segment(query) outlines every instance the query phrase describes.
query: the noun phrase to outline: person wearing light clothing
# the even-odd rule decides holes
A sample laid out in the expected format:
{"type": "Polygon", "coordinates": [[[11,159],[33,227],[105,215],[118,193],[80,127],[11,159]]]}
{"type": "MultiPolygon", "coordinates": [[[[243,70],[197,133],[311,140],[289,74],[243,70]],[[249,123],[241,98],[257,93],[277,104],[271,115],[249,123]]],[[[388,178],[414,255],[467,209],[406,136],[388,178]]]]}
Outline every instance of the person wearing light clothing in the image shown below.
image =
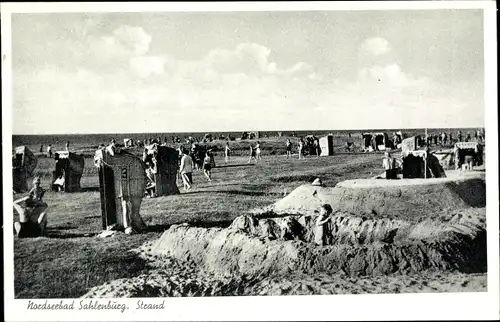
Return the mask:
{"type": "Polygon", "coordinates": [[[386,150],[385,155],[383,161],[383,165],[386,175],[386,179],[397,179],[397,176],[395,170],[396,166],[395,165],[395,159],[391,157],[390,153],[387,151],[386,150]]]}
{"type": "Polygon", "coordinates": [[[194,165],[191,156],[190,157],[184,149],[182,152],[182,155],[180,169],[181,177],[183,181],[184,189],[187,190],[191,189],[192,185],[192,174],[194,165]]]}

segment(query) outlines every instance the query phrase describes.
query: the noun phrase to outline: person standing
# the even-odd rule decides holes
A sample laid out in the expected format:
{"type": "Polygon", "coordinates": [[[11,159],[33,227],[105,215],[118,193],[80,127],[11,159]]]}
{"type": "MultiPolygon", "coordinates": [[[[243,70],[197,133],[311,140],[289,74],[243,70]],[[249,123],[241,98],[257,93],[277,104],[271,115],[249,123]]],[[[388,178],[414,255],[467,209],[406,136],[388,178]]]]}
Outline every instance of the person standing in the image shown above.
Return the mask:
{"type": "Polygon", "coordinates": [[[66,151],[69,151],[70,142],[68,141],[67,140],[65,147],[66,151]]]}
{"type": "Polygon", "coordinates": [[[319,158],[321,154],[321,146],[320,148],[319,138],[315,137],[314,138],[314,144],[313,142],[315,150],[315,151],[317,158],[319,158]]]}
{"type": "Polygon", "coordinates": [[[292,152],[291,154],[292,149],[292,145],[290,139],[287,139],[286,144],[286,157],[288,158],[290,157],[291,159],[292,152]]]}
{"type": "Polygon", "coordinates": [[[192,188],[192,179],[193,165],[193,161],[191,157],[187,152],[187,151],[183,149],[182,154],[180,169],[181,177],[183,181],[185,191],[186,190],[188,190],[192,188]]]}
{"type": "Polygon", "coordinates": [[[258,140],[255,147],[256,159],[257,160],[261,160],[261,152],[260,143],[258,140]]]}
{"type": "Polygon", "coordinates": [[[229,162],[231,148],[230,150],[229,146],[229,142],[226,142],[225,147],[225,161],[226,163],[229,162]]]}
{"type": "Polygon", "coordinates": [[[462,134],[460,130],[457,132],[457,138],[458,142],[462,142],[462,134]]]}
{"type": "Polygon", "coordinates": [[[398,179],[394,170],[395,166],[395,160],[393,159],[388,151],[386,151],[385,154],[383,161],[383,166],[385,171],[386,179],[398,179]]]}
{"type": "Polygon", "coordinates": [[[328,223],[331,219],[330,216],[333,212],[332,208],[329,204],[325,204],[321,206],[320,213],[316,221],[315,228],[315,233],[314,240],[316,245],[321,246],[326,245],[327,243],[328,228],[328,223]]]}
{"type": "MultiPolygon", "coordinates": [[[[147,177],[146,191],[149,198],[153,198],[157,196],[155,192],[156,188],[155,177],[156,171],[156,167],[147,161],[145,164],[146,168],[146,179],[147,177]]],[[[155,161],[155,158],[151,159],[155,161]]]]}
{"type": "Polygon", "coordinates": [[[303,155],[301,154],[303,154],[304,146],[304,142],[302,138],[300,138],[298,148],[299,160],[301,159],[303,155]]]}
{"type": "Polygon", "coordinates": [[[51,157],[52,159],[52,147],[50,143],[47,148],[47,153],[50,159],[51,157]]]}
{"type": "Polygon", "coordinates": [[[38,152],[43,153],[43,151],[44,145],[42,144],[41,143],[40,150],[40,151],[38,152]]]}

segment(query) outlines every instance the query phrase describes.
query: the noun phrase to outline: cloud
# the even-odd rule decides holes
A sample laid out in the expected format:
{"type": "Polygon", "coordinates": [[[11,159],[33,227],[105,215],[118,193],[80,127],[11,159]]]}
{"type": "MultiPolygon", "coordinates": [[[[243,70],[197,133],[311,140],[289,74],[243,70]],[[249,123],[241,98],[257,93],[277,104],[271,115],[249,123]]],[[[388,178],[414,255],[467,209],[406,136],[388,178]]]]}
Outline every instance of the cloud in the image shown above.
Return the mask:
{"type": "Polygon", "coordinates": [[[424,78],[416,79],[409,75],[403,72],[400,66],[396,63],[392,63],[384,66],[377,65],[370,67],[366,68],[362,68],[359,73],[359,77],[361,82],[368,83],[379,84],[383,85],[383,84],[395,87],[400,87],[415,86],[421,84],[424,78]]]}
{"type": "Polygon", "coordinates": [[[146,78],[155,75],[161,75],[165,73],[165,64],[168,58],[161,56],[139,56],[135,57],[130,57],[130,67],[136,74],[142,78],[146,78]]]}
{"type": "Polygon", "coordinates": [[[113,31],[113,35],[116,41],[120,43],[124,47],[128,49],[134,53],[138,55],[142,55],[146,54],[149,50],[149,46],[152,40],[152,37],[144,31],[142,27],[133,27],[125,25],[122,25],[113,31]]]}
{"type": "Polygon", "coordinates": [[[361,46],[361,50],[365,53],[370,54],[375,56],[379,56],[387,53],[391,51],[391,49],[389,45],[389,43],[386,39],[378,37],[374,37],[374,38],[367,39],[363,42],[361,46]]]}
{"type": "Polygon", "coordinates": [[[218,48],[209,52],[205,60],[206,63],[215,70],[222,73],[244,73],[248,74],[257,72],[269,74],[275,73],[277,69],[276,63],[268,61],[271,50],[264,46],[253,43],[241,43],[231,50],[218,48]]]}

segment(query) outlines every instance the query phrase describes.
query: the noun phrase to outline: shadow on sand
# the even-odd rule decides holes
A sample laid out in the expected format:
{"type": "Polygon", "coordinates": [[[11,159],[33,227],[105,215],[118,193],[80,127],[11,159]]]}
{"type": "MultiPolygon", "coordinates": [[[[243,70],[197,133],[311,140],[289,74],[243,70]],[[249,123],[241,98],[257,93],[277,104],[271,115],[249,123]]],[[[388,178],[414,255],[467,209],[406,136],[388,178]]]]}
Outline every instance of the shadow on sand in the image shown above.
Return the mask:
{"type": "Polygon", "coordinates": [[[208,191],[187,191],[182,193],[181,195],[185,195],[200,194],[209,193],[211,194],[216,193],[234,195],[256,196],[261,196],[270,195],[269,193],[258,191],[245,191],[229,190],[223,191],[225,190],[210,190],[208,191]]]}
{"type": "Polygon", "coordinates": [[[251,163],[247,163],[243,164],[236,164],[226,165],[228,164],[221,165],[217,165],[215,168],[215,169],[220,168],[225,168],[240,167],[255,166],[255,164],[251,163]]]}
{"type": "Polygon", "coordinates": [[[97,192],[101,189],[98,186],[96,187],[82,187],[80,191],[81,192],[97,192]]]}
{"type": "Polygon", "coordinates": [[[93,237],[97,235],[97,233],[76,233],[62,232],[62,231],[51,228],[42,236],[47,238],[62,239],[81,238],[84,237],[93,237]]]}

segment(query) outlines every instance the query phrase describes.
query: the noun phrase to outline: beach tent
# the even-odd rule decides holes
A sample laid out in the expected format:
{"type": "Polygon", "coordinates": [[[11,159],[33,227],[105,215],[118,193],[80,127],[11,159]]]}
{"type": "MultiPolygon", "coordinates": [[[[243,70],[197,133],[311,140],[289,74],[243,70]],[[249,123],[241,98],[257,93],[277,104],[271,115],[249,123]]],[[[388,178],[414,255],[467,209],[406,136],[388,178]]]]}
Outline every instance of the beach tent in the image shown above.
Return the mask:
{"type": "Polygon", "coordinates": [[[455,168],[458,169],[464,164],[465,157],[469,155],[474,157],[474,165],[477,166],[482,165],[484,161],[483,158],[483,146],[477,142],[456,142],[454,148],[454,160],[455,168]]]}
{"type": "Polygon", "coordinates": [[[445,150],[440,150],[432,152],[432,153],[439,161],[439,162],[443,168],[444,169],[452,169],[454,166],[454,161],[455,163],[454,157],[454,153],[453,149],[447,149],[445,150]]]}
{"type": "Polygon", "coordinates": [[[143,157],[143,161],[148,162],[152,165],[156,165],[154,180],[157,197],[158,196],[179,194],[180,192],[176,184],[179,161],[179,154],[177,150],[166,146],[153,145],[145,147],[143,157]]]}
{"type": "Polygon", "coordinates": [[[65,151],[58,151],[54,153],[55,169],[52,174],[52,190],[57,191],[59,186],[66,192],[77,192],[81,191],[81,187],[80,182],[82,177],[85,164],[84,157],[83,155],[65,151]]]}
{"type": "Polygon", "coordinates": [[[407,138],[402,141],[401,146],[401,152],[403,156],[405,156],[409,153],[408,152],[417,150],[418,146],[418,139],[416,136],[412,136],[414,137],[407,138]]]}
{"type": "Polygon", "coordinates": [[[392,141],[390,141],[388,135],[383,132],[378,132],[374,133],[362,133],[363,142],[362,146],[364,151],[384,151],[388,148],[392,148],[392,141]]]}
{"type": "Polygon", "coordinates": [[[131,227],[136,232],[142,232],[146,227],[139,213],[146,186],[146,177],[144,163],[140,158],[125,150],[117,149],[113,151],[103,148],[96,151],[94,162],[95,166],[99,168],[99,179],[102,219],[102,226],[104,230],[108,229],[112,227],[120,229],[131,227]]]}
{"type": "Polygon", "coordinates": [[[362,145],[363,151],[368,152],[374,151],[373,147],[372,146],[372,136],[374,136],[370,133],[362,133],[362,145]]]}
{"type": "Polygon", "coordinates": [[[328,135],[320,138],[319,137],[319,142],[321,153],[320,155],[323,156],[330,156],[334,155],[333,135],[331,134],[328,135]]]}
{"type": "Polygon", "coordinates": [[[439,178],[446,177],[445,171],[439,162],[438,158],[430,153],[424,150],[416,150],[414,151],[408,151],[404,157],[403,155],[403,167],[402,171],[403,175],[403,178],[409,179],[416,178],[439,178]]]}
{"type": "Polygon", "coordinates": [[[130,147],[134,146],[133,145],[133,140],[129,138],[127,138],[123,140],[124,142],[124,146],[125,148],[130,147]]]}
{"type": "Polygon", "coordinates": [[[35,155],[25,146],[19,146],[15,148],[13,156],[13,190],[16,192],[22,192],[29,191],[32,187],[32,182],[34,174],[35,169],[38,161],[35,155]]]}

